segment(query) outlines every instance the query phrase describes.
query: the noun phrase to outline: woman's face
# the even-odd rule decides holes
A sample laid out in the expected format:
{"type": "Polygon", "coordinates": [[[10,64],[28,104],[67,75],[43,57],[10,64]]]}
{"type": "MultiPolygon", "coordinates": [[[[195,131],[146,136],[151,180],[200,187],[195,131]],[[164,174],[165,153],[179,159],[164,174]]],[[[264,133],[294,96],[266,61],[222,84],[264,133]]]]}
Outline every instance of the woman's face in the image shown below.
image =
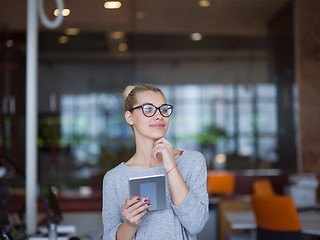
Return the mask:
{"type": "MultiPolygon", "coordinates": [[[[141,108],[137,108],[131,112],[126,112],[126,118],[128,123],[133,127],[136,137],[145,137],[150,138],[154,140],[161,138],[166,134],[169,125],[170,117],[163,117],[160,113],[158,108],[154,116],[150,117],[146,117],[143,113],[141,108]]],[[[164,104],[166,104],[166,100],[164,96],[160,93],[155,92],[151,91],[144,91],[146,92],[141,92],[137,94],[137,103],[133,106],[135,107],[139,106],[143,104],[152,104],[157,107],[159,107],[164,104]]]]}

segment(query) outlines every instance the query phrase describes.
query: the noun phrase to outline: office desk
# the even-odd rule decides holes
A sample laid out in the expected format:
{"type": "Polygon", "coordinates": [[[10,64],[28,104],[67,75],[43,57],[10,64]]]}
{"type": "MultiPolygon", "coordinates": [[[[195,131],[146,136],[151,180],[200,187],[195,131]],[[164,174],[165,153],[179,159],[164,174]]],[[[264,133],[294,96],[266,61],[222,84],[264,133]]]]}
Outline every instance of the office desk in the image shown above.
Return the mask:
{"type": "MultiPolygon", "coordinates": [[[[228,211],[224,214],[227,220],[230,224],[231,229],[238,230],[252,230],[256,228],[256,223],[254,213],[253,211],[228,211]]],[[[320,236],[320,212],[318,211],[303,211],[298,213],[302,229],[301,231],[303,234],[316,235],[320,236]]]]}

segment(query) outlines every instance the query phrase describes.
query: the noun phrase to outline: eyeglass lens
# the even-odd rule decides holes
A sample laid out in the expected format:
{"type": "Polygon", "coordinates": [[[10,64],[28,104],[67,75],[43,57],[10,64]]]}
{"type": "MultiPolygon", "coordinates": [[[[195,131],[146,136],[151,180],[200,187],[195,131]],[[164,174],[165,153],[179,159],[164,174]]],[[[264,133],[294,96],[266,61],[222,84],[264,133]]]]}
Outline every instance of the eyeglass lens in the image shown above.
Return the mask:
{"type": "Polygon", "coordinates": [[[159,109],[161,115],[165,117],[169,117],[171,115],[172,111],[172,106],[167,104],[165,104],[161,106],[158,108],[156,107],[150,104],[147,104],[142,106],[143,113],[148,117],[154,116],[157,110],[158,109],[159,109]]]}

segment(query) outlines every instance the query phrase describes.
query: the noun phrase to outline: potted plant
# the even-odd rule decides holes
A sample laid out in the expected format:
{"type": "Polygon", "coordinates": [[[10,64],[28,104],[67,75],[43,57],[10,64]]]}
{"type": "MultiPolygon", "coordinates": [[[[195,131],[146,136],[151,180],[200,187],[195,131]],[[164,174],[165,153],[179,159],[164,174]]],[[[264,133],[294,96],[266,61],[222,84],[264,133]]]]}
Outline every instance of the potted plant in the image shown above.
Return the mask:
{"type": "Polygon", "coordinates": [[[222,139],[226,137],[226,131],[222,128],[218,126],[214,123],[213,123],[209,125],[208,125],[197,137],[201,150],[205,157],[207,162],[207,166],[210,167],[211,164],[216,153],[216,145],[218,141],[218,140],[222,139]]]}

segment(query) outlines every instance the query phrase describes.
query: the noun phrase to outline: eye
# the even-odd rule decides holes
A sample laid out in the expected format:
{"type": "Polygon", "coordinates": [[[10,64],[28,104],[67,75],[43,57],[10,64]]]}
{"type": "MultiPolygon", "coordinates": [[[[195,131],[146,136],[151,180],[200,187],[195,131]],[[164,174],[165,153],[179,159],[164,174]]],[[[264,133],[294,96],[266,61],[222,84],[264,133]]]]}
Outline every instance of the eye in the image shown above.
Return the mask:
{"type": "Polygon", "coordinates": [[[169,111],[168,106],[165,106],[161,108],[161,112],[163,113],[167,113],[169,111]]]}
{"type": "Polygon", "coordinates": [[[154,107],[149,105],[145,105],[143,108],[144,112],[145,112],[149,113],[154,111],[154,107]]]}

